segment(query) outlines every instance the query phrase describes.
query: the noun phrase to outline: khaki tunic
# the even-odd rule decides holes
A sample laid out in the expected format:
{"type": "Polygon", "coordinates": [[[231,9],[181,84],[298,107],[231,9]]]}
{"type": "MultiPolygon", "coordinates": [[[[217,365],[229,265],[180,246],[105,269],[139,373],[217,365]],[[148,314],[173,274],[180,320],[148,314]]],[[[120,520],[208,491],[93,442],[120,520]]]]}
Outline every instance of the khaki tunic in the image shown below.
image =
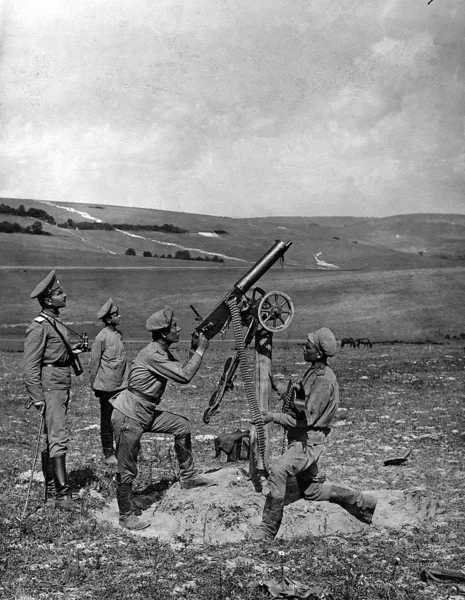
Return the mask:
{"type": "MultiPolygon", "coordinates": [[[[51,390],[69,390],[71,386],[71,373],[68,352],[62,339],[45,317],[39,315],[31,323],[27,329],[24,345],[23,366],[23,379],[31,402],[43,401],[45,397],[45,392],[51,390]]],[[[51,315],[44,311],[49,319],[53,321],[65,339],[69,343],[67,328],[51,315]]]]}
{"type": "Polygon", "coordinates": [[[127,386],[128,369],[128,364],[126,352],[123,344],[121,332],[105,326],[96,337],[92,345],[89,364],[90,383],[95,391],[119,391],[123,389],[127,386]]]}
{"type": "MultiPolygon", "coordinates": [[[[71,372],[68,351],[63,341],[50,322],[45,317],[38,315],[27,328],[24,345],[23,366],[23,377],[29,397],[32,402],[45,401],[44,426],[44,431],[41,441],[41,451],[48,451],[50,458],[67,453],[69,438],[66,421],[71,383],[71,372]]],[[[48,318],[53,321],[69,345],[69,339],[66,327],[51,314],[44,310],[48,318]]]]}
{"type": "Polygon", "coordinates": [[[120,393],[110,401],[115,408],[125,415],[135,420],[143,427],[148,427],[158,412],[156,408],[166,388],[168,380],[183,384],[189,383],[200,367],[202,360],[201,355],[195,351],[184,365],[174,357],[171,352],[157,342],[151,342],[141,350],[131,365],[128,380],[128,388],[120,393]]]}
{"type": "Polygon", "coordinates": [[[309,368],[301,380],[301,388],[297,395],[294,407],[287,413],[273,413],[273,421],[282,425],[288,429],[288,442],[297,441],[322,442],[331,430],[331,426],[339,406],[339,388],[336,376],[328,365],[318,364],[309,368]]]}

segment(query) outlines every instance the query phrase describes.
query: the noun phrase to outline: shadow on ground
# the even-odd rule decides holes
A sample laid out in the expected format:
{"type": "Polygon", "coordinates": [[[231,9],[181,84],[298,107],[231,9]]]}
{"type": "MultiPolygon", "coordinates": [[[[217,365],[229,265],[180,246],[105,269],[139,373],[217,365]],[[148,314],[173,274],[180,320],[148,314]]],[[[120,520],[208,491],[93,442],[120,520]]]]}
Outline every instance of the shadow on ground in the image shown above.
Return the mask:
{"type": "MultiPolygon", "coordinates": [[[[213,487],[182,490],[177,483],[152,492],[154,503],[142,512],[143,519],[150,521],[150,527],[134,534],[144,537],[154,537],[169,543],[188,542],[192,544],[220,544],[241,541],[252,527],[259,524],[265,499],[265,495],[256,491],[245,470],[236,466],[228,466],[211,473],[217,484],[213,487]]],[[[388,490],[369,490],[379,500],[371,527],[361,523],[339,506],[325,502],[317,503],[291,497],[285,509],[283,521],[277,537],[285,539],[301,538],[309,535],[318,536],[357,532],[365,529],[400,528],[405,525],[418,525],[433,518],[437,511],[437,503],[418,491],[388,490]]],[[[115,499],[96,515],[97,519],[109,522],[118,527],[118,511],[115,499]]]]}

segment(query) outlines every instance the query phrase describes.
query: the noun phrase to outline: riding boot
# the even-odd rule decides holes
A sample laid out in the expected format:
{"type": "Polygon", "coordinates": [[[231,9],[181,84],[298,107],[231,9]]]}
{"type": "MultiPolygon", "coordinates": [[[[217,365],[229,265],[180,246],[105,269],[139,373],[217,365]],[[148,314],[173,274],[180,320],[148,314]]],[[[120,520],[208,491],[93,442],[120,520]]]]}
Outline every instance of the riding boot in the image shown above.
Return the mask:
{"type": "Polygon", "coordinates": [[[356,518],[362,522],[369,524],[371,524],[377,503],[377,499],[373,495],[363,492],[352,490],[343,486],[331,484],[330,495],[329,501],[339,505],[356,518]]]}
{"type": "Polygon", "coordinates": [[[128,483],[121,483],[117,482],[116,494],[119,511],[119,522],[122,527],[134,531],[145,529],[150,526],[149,522],[139,518],[136,514],[136,510],[134,506],[132,495],[132,484],[128,483]]]}
{"type": "Polygon", "coordinates": [[[284,508],[284,498],[276,498],[268,494],[266,498],[265,504],[262,517],[262,521],[258,528],[251,532],[248,538],[252,540],[257,540],[272,541],[276,536],[279,530],[282,521],[284,508]]]}
{"type": "Polygon", "coordinates": [[[44,476],[45,490],[45,502],[55,497],[56,490],[55,485],[53,471],[51,466],[50,459],[48,451],[42,451],[41,454],[42,471],[44,476]]]}
{"type": "Polygon", "coordinates": [[[201,475],[195,470],[192,451],[191,433],[181,436],[175,437],[174,446],[180,469],[180,480],[181,488],[186,489],[190,489],[196,487],[209,486],[216,485],[216,482],[211,480],[207,476],[201,475]]]}
{"type": "Polygon", "coordinates": [[[77,508],[77,506],[73,500],[70,487],[68,483],[66,469],[66,454],[61,454],[50,458],[51,466],[53,473],[56,491],[55,496],[55,507],[64,510],[73,510],[77,508]]]}

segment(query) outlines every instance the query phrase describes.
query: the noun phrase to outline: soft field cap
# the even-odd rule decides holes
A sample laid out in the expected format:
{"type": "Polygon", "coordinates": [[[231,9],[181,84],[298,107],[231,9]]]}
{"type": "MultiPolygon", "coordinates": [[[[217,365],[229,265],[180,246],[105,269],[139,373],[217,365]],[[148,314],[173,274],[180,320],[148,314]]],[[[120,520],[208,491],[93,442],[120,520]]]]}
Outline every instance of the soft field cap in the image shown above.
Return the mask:
{"type": "Polygon", "coordinates": [[[335,355],[337,347],[336,339],[334,335],[329,328],[323,327],[315,332],[307,334],[308,340],[316,346],[319,351],[327,357],[331,357],[335,355]]]}
{"type": "Polygon", "coordinates": [[[112,298],[109,298],[105,303],[100,309],[97,315],[98,319],[102,319],[108,315],[112,312],[117,308],[112,298]]]}
{"type": "Polygon", "coordinates": [[[154,313],[147,319],[146,323],[146,327],[147,331],[152,332],[161,330],[171,325],[172,319],[174,314],[172,309],[166,306],[165,308],[154,313]]]}

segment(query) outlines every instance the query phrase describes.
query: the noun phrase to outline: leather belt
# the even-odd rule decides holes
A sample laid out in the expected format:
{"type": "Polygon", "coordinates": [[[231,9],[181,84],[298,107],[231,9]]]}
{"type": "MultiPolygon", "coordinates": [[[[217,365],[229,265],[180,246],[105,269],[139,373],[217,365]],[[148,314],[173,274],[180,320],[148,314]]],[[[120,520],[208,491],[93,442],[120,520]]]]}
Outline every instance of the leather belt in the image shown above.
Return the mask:
{"type": "Polygon", "coordinates": [[[47,367],[69,367],[70,365],[71,364],[67,361],[56,361],[58,362],[48,363],[42,363],[42,366],[47,367]]]}
{"type": "Polygon", "coordinates": [[[144,393],[130,386],[128,386],[127,390],[133,394],[143,399],[152,403],[156,402],[158,399],[154,397],[144,393]]]}

